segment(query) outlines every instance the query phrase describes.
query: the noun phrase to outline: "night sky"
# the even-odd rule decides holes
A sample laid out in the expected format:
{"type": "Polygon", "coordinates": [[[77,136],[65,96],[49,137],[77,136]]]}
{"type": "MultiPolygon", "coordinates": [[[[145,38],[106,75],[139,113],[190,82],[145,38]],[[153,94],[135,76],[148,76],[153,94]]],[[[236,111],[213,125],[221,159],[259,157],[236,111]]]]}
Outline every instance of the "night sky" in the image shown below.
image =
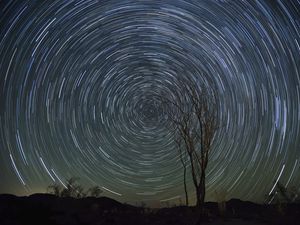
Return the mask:
{"type": "MultiPolygon", "coordinates": [[[[84,187],[99,185],[105,195],[124,202],[144,202],[157,205],[168,200],[177,202],[184,198],[183,173],[169,120],[159,100],[159,95],[174,96],[180,94],[180,89],[185,81],[214,86],[218,97],[218,122],[222,124],[215,134],[207,172],[207,200],[214,200],[215,191],[228,193],[226,197],[261,202],[274,187],[274,182],[280,182],[288,188],[296,187],[300,191],[300,0],[238,1],[233,0],[165,1],[96,1],[92,0],[68,1],[0,0],[0,193],[27,195],[37,192],[45,192],[48,185],[53,183],[64,184],[67,178],[76,176],[84,187]]],[[[194,191],[190,176],[188,184],[192,200],[194,191]]]]}

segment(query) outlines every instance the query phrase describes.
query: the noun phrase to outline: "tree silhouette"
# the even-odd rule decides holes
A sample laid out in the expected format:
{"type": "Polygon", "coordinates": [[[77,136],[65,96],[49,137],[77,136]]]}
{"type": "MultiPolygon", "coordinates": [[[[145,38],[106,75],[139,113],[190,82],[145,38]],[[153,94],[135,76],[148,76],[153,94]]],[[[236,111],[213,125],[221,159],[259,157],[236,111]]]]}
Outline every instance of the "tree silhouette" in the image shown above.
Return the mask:
{"type": "Polygon", "coordinates": [[[185,151],[180,151],[180,154],[187,153],[191,167],[191,173],[193,182],[196,192],[196,204],[202,214],[203,212],[203,202],[204,204],[206,190],[205,185],[206,172],[213,139],[218,126],[217,121],[217,112],[216,97],[214,89],[208,89],[205,85],[197,86],[191,83],[184,85],[184,82],[179,96],[172,96],[162,99],[163,104],[167,107],[168,116],[174,128],[174,138],[176,142],[183,143],[182,147],[185,151]]]}
{"type": "Polygon", "coordinates": [[[66,188],[63,189],[61,193],[61,197],[71,197],[78,198],[82,197],[83,189],[77,182],[79,179],[80,178],[73,177],[69,179],[68,179],[66,184],[66,188]]]}
{"type": "Polygon", "coordinates": [[[65,185],[63,186],[60,185],[55,183],[53,184],[48,186],[47,191],[47,192],[55,195],[59,197],[64,197],[83,198],[88,196],[93,197],[99,197],[103,191],[101,189],[99,186],[94,186],[85,191],[84,188],[77,182],[80,178],[72,177],[71,178],[67,180],[65,185]]]}
{"type": "Polygon", "coordinates": [[[94,197],[99,197],[103,191],[101,190],[99,186],[94,186],[88,189],[89,196],[94,197]]]}
{"type": "Polygon", "coordinates": [[[54,184],[48,186],[47,191],[48,193],[53,194],[57,196],[61,196],[61,193],[63,189],[62,188],[59,184],[54,183],[54,184]]]}
{"type": "Polygon", "coordinates": [[[275,185],[275,187],[272,192],[266,195],[266,200],[264,201],[268,204],[273,203],[271,202],[280,203],[288,203],[299,202],[299,193],[296,187],[292,187],[288,189],[286,185],[285,187],[281,182],[277,182],[275,185]]]}

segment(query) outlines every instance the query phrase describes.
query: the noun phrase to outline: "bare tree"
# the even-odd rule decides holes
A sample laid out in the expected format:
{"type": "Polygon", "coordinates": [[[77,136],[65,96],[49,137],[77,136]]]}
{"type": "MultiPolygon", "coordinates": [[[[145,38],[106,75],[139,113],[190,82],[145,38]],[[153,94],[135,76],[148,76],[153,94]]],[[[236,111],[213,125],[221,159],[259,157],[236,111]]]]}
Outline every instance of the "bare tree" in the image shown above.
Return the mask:
{"type": "Polygon", "coordinates": [[[203,205],[205,198],[206,189],[205,188],[206,170],[208,165],[209,155],[212,149],[211,146],[217,127],[217,112],[216,97],[214,89],[209,89],[204,85],[199,87],[190,83],[182,87],[184,88],[180,91],[180,96],[171,96],[167,99],[163,99],[163,104],[168,107],[168,115],[175,132],[174,137],[177,143],[183,143],[185,153],[187,153],[191,167],[192,180],[196,191],[196,204],[202,213],[203,211],[203,205]]]}

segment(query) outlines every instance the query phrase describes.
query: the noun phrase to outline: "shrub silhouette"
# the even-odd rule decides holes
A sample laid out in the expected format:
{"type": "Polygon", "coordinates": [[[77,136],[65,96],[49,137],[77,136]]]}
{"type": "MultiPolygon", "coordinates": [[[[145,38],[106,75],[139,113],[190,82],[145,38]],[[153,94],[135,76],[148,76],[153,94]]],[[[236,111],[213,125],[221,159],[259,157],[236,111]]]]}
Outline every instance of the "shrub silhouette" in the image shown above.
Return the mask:
{"type": "Polygon", "coordinates": [[[282,183],[278,182],[275,187],[273,191],[270,194],[266,195],[266,201],[268,204],[273,202],[274,203],[295,203],[299,202],[299,193],[296,187],[289,188],[289,189],[285,186],[282,183]]]}
{"type": "Polygon", "coordinates": [[[101,189],[99,186],[94,186],[88,189],[89,196],[94,197],[99,197],[103,191],[101,189]]]}
{"type": "Polygon", "coordinates": [[[85,191],[84,188],[77,182],[80,178],[72,177],[71,178],[67,180],[65,185],[63,186],[60,185],[55,183],[53,184],[48,186],[47,191],[47,192],[55,195],[59,197],[64,197],[83,198],[88,196],[93,197],[98,197],[101,195],[102,191],[100,187],[98,186],[94,186],[85,191]]]}
{"type": "Polygon", "coordinates": [[[56,184],[49,185],[47,189],[47,192],[55,195],[60,197],[61,195],[61,193],[63,189],[61,186],[55,183],[56,184]]]}

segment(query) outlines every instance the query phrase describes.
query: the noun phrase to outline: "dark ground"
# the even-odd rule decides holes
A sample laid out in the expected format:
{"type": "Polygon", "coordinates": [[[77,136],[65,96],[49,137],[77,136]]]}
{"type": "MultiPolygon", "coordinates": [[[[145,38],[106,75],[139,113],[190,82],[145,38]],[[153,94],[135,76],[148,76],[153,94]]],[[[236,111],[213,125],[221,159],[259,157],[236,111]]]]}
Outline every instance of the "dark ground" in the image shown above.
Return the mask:
{"type": "MultiPolygon", "coordinates": [[[[35,194],[28,197],[17,197],[13,195],[0,195],[0,225],[123,225],[127,224],[138,225],[196,225],[199,221],[199,214],[195,208],[182,206],[169,208],[155,209],[145,209],[120,203],[114,200],[105,197],[97,198],[90,197],[81,199],[63,198],[48,194],[35,194]]],[[[206,217],[201,219],[201,224],[206,224],[215,225],[219,224],[230,225],[261,225],[265,224],[284,225],[300,225],[300,204],[261,205],[250,202],[245,202],[235,199],[226,202],[226,210],[224,214],[220,215],[217,203],[206,203],[205,207],[206,217]]]]}

